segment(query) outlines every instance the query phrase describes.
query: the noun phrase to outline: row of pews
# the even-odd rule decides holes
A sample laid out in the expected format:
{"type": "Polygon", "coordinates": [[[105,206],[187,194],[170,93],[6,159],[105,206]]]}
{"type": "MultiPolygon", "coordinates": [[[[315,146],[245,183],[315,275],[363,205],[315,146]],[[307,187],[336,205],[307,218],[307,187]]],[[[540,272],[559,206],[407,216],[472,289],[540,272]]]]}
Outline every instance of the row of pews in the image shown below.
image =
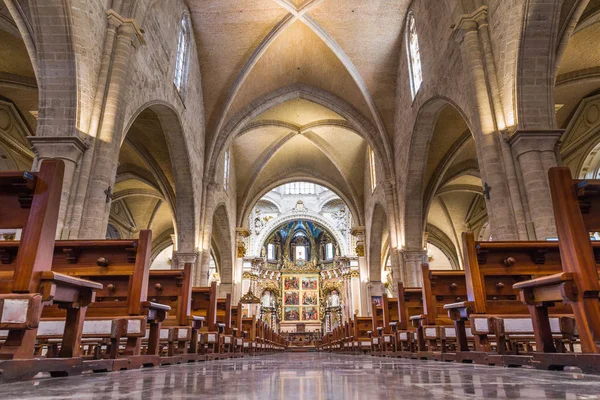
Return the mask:
{"type": "Polygon", "coordinates": [[[600,180],[572,180],[569,168],[552,168],[548,173],[559,241],[501,242],[477,242],[471,234],[462,234],[464,271],[431,271],[427,264],[422,266],[422,288],[404,287],[403,282],[398,282],[398,298],[384,297],[380,306],[373,303],[371,317],[355,317],[323,338],[322,350],[351,353],[367,353],[380,356],[506,366],[527,366],[550,370],[561,370],[567,367],[579,367],[583,372],[600,373],[600,286],[598,272],[600,261],[600,243],[590,240],[590,232],[600,232],[600,180]]]}
{"type": "Polygon", "coordinates": [[[21,241],[0,241],[0,383],[30,379],[41,373],[57,376],[75,375],[87,372],[101,372],[269,353],[285,349],[286,342],[265,323],[255,317],[243,318],[241,303],[232,307],[230,295],[218,299],[216,282],[209,287],[191,287],[192,264],[186,264],[183,270],[150,270],[151,231],[142,230],[136,240],[55,240],[64,171],[63,161],[48,160],[42,163],[39,172],[0,172],[0,229],[22,229],[21,241]]]}

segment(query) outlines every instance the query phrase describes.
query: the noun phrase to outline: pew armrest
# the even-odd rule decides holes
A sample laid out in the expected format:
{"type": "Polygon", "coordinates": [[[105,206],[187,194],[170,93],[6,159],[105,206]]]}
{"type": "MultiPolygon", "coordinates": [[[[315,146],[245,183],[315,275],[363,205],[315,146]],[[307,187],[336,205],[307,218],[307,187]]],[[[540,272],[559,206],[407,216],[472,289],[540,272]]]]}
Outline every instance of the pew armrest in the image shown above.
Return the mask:
{"type": "Polygon", "coordinates": [[[160,322],[164,321],[167,317],[167,313],[171,310],[170,306],[164,304],[148,301],[142,302],[142,308],[143,314],[147,315],[149,324],[151,322],[160,322]]]}
{"type": "Polygon", "coordinates": [[[411,322],[412,326],[416,328],[420,327],[423,323],[423,322],[427,320],[427,315],[423,314],[418,315],[410,316],[409,319],[411,322]]]}
{"type": "Polygon", "coordinates": [[[190,316],[189,319],[191,325],[193,329],[200,329],[204,326],[205,320],[205,318],[201,316],[190,316]]]}
{"type": "Polygon", "coordinates": [[[474,302],[468,301],[460,302],[446,304],[442,307],[448,311],[448,315],[451,320],[456,321],[465,321],[469,319],[469,316],[474,306],[474,302]]]}
{"type": "Polygon", "coordinates": [[[43,271],[41,274],[41,281],[54,281],[61,284],[65,286],[79,287],[92,289],[95,290],[99,290],[103,289],[103,284],[95,282],[56,272],[52,271],[43,271]]]}
{"type": "Polygon", "coordinates": [[[44,302],[67,303],[71,303],[76,307],[86,307],[95,300],[95,291],[103,289],[103,285],[99,283],[56,272],[52,271],[42,271],[40,279],[40,291],[44,302]]]}
{"type": "Polygon", "coordinates": [[[561,283],[563,282],[572,281],[573,279],[572,273],[564,272],[520,282],[513,285],[513,289],[522,290],[520,289],[548,286],[561,283]]]}
{"type": "Polygon", "coordinates": [[[520,290],[521,301],[528,305],[548,304],[560,301],[575,301],[576,288],[573,281],[572,273],[564,272],[560,273],[533,279],[517,283],[513,285],[513,289],[520,290]]]}
{"type": "Polygon", "coordinates": [[[39,326],[42,307],[42,298],[40,294],[35,293],[33,294],[0,294],[0,329],[34,329],[39,326]]]}

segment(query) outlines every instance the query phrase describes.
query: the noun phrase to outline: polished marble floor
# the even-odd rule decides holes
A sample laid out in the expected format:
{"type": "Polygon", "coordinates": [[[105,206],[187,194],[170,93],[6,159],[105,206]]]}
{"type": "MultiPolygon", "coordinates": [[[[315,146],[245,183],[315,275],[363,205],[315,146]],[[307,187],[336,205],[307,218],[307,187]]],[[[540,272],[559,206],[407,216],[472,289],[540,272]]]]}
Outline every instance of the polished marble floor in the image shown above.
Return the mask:
{"type": "Polygon", "coordinates": [[[0,385],[0,399],[71,399],[80,400],[137,399],[141,400],[170,399],[254,399],[258,400],[281,399],[355,399],[359,400],[390,399],[583,399],[600,399],[600,376],[563,372],[552,372],[394,359],[375,358],[368,356],[335,355],[311,353],[295,353],[164,367],[66,378],[44,379],[30,382],[0,385]]]}

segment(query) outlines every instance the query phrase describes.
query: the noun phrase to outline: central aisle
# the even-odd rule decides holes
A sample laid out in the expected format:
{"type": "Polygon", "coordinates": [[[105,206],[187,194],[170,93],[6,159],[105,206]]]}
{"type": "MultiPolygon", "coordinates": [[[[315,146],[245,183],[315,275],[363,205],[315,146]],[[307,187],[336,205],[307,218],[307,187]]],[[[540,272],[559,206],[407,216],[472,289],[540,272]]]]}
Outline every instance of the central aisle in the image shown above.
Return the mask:
{"type": "Polygon", "coordinates": [[[92,399],[96,400],[115,399],[172,399],[189,398],[214,399],[337,399],[461,399],[482,398],[491,399],[596,398],[600,392],[600,377],[573,373],[512,369],[409,360],[376,358],[369,356],[358,356],[309,353],[287,354],[173,366],[79,377],[50,379],[0,386],[1,399],[92,399]]]}

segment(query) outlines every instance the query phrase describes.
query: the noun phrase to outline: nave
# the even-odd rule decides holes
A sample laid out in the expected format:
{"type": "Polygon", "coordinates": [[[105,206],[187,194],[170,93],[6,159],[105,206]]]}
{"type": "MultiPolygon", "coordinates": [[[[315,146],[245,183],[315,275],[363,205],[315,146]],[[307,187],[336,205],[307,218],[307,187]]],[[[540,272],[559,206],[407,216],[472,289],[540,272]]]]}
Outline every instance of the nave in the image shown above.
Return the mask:
{"type": "Polygon", "coordinates": [[[600,376],[564,372],[549,372],[520,369],[502,369],[493,367],[411,360],[317,353],[283,353],[275,355],[171,366],[142,370],[125,371],[94,376],[84,376],[9,384],[4,387],[4,399],[55,400],[63,399],[94,400],[133,399],[147,400],[200,398],[205,399],[316,399],[455,399],[595,399],[600,391],[600,376]]]}

